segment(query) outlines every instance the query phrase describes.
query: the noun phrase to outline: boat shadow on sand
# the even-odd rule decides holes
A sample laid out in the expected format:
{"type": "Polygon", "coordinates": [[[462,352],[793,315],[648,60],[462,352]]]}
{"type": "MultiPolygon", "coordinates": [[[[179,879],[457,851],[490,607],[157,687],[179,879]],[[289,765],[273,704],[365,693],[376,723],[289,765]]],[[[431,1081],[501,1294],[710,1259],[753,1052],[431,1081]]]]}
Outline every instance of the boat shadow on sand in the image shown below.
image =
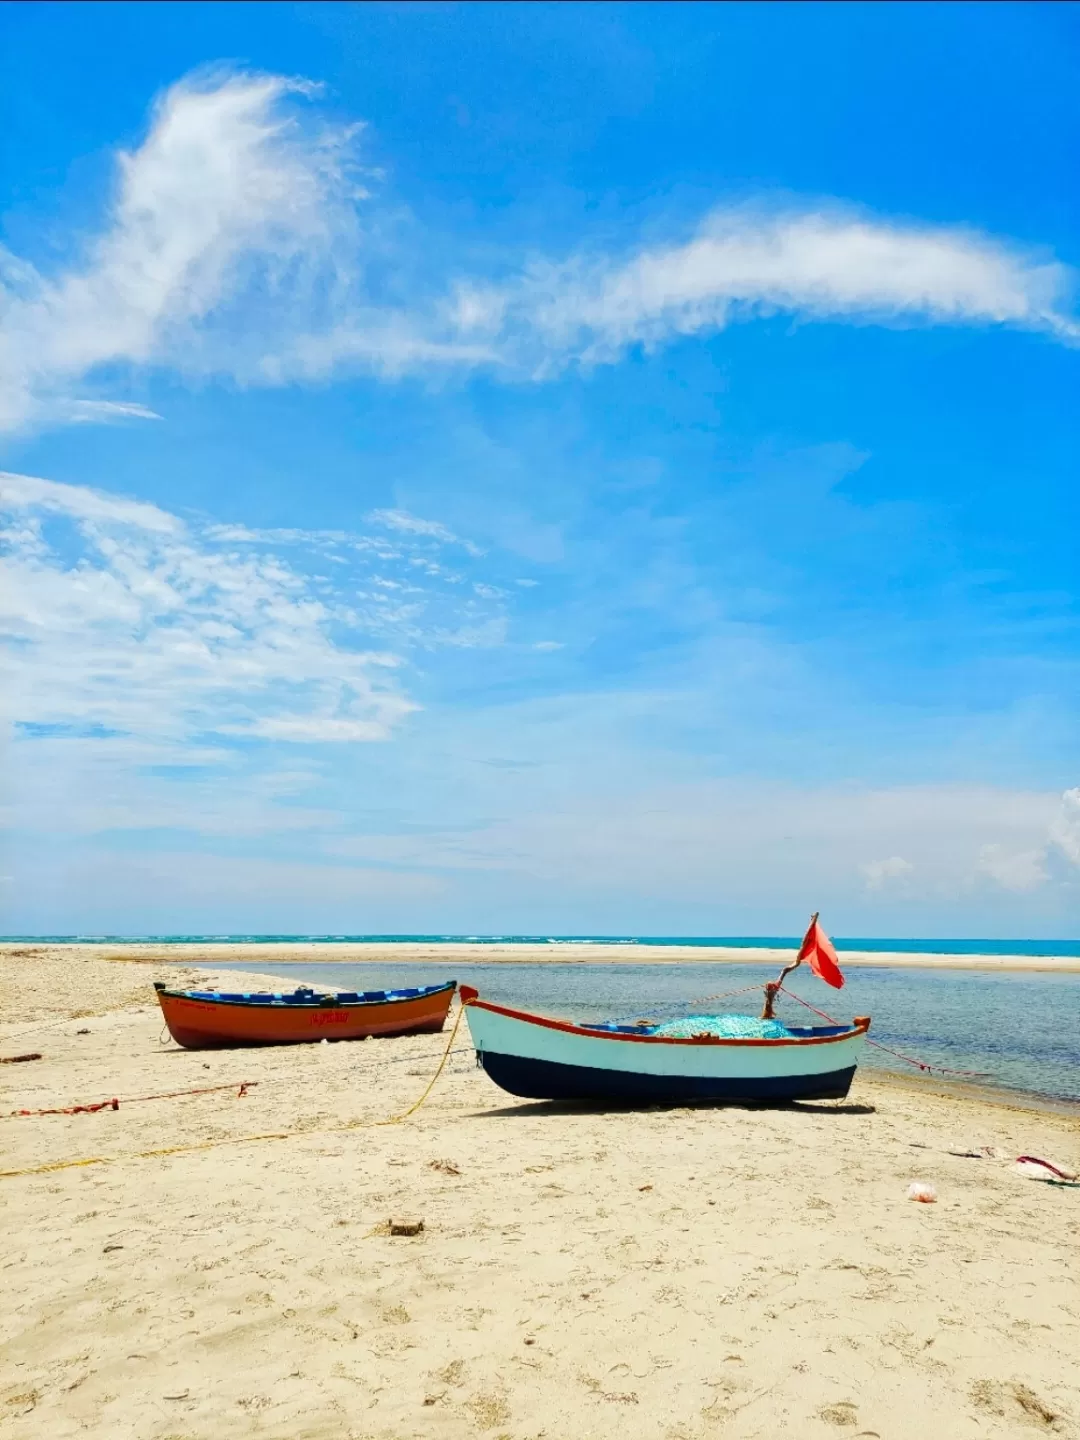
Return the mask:
{"type": "Polygon", "coordinates": [[[522,1118],[551,1115],[588,1115],[674,1112],[688,1110],[699,1112],[721,1112],[725,1110],[769,1111],[776,1110],[815,1115],[862,1116],[876,1113],[877,1107],[871,1103],[840,1101],[716,1101],[655,1103],[646,1105],[611,1101],[522,1100],[518,1103],[474,1111],[469,1118],[522,1118]]]}

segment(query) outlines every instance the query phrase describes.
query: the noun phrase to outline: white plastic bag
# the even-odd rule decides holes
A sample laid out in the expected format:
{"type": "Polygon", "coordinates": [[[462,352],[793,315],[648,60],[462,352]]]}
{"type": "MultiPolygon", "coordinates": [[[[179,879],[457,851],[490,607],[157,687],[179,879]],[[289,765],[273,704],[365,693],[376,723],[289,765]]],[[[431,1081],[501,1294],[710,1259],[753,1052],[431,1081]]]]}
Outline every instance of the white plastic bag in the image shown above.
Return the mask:
{"type": "Polygon", "coordinates": [[[936,1189],[931,1183],[920,1181],[914,1181],[908,1186],[907,1199],[921,1203],[935,1203],[937,1199],[936,1189]]]}

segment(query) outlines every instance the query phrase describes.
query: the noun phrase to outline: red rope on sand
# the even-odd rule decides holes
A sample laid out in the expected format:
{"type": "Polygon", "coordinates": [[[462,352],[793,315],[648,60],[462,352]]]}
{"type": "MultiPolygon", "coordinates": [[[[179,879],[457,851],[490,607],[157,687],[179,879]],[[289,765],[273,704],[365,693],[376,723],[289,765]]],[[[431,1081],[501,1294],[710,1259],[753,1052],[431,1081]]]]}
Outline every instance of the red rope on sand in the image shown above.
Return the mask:
{"type": "MultiPolygon", "coordinates": [[[[259,1082],[250,1081],[241,1083],[233,1082],[228,1084],[141,1096],[124,1098],[123,1104],[140,1103],[148,1101],[197,1095],[236,1089],[238,1098],[245,1096],[250,1088],[259,1082]]],[[[121,1101],[115,1097],[101,1102],[84,1105],[34,1110],[22,1109],[12,1111],[4,1118],[95,1113],[106,1109],[119,1110],[121,1101]]]]}
{"type": "MultiPolygon", "coordinates": [[[[971,1077],[987,1078],[991,1072],[979,1072],[936,1065],[918,1060],[872,1039],[867,1036],[866,1043],[908,1063],[926,1072],[935,1072],[971,1077]]],[[[842,1025],[843,1023],[830,1016],[784,987],[780,987],[784,993],[833,1025],[842,1025]]]]}
{"type": "Polygon", "coordinates": [[[9,1112],[7,1118],[22,1116],[70,1115],[85,1113],[94,1113],[110,1108],[115,1111],[119,1109],[119,1100],[115,1098],[97,1103],[60,1108],[32,1110],[22,1109],[9,1112]]]}

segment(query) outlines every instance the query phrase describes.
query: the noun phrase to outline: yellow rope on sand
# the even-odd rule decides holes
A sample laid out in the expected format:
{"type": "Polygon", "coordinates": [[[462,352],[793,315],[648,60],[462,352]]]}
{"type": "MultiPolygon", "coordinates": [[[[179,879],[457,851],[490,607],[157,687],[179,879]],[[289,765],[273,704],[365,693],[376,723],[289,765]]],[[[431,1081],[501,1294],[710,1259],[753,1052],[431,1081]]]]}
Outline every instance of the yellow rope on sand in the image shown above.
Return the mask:
{"type": "Polygon", "coordinates": [[[465,1007],[461,1003],[446,1047],[434,1074],[421,1095],[409,1108],[400,1114],[376,1121],[350,1121],[343,1124],[314,1129],[241,1136],[135,1152],[123,1152],[114,1156],[103,1156],[59,1161],[17,1170],[0,1171],[0,1179],[51,1173],[66,1169],[113,1163],[126,1159],[155,1158],[202,1151],[229,1145],[282,1140],[317,1134],[337,1133],[366,1128],[378,1128],[403,1122],[419,1110],[431,1094],[444,1069],[454,1044],[465,1007]]]}
{"type": "Polygon", "coordinates": [[[336,1129],[371,1128],[399,1123],[403,1121],[420,1109],[431,1093],[440,1077],[451,1052],[465,1009],[465,1004],[460,1002],[457,1016],[454,1023],[446,1049],[431,1080],[417,1101],[405,1111],[399,1115],[375,1122],[352,1122],[340,1127],[331,1127],[336,1129]]]}

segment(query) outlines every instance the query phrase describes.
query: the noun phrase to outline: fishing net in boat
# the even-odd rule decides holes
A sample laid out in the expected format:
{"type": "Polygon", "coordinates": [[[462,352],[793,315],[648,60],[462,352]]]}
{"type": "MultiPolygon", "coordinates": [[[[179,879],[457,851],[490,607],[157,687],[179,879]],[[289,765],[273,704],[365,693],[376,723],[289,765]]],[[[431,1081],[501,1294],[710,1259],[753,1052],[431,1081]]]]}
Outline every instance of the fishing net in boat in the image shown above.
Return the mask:
{"type": "Polygon", "coordinates": [[[729,1039],[775,1039],[788,1038],[791,1033],[785,1025],[776,1020],[766,1020],[739,1014],[695,1015],[661,1023],[652,1032],[658,1036],[672,1038],[692,1038],[703,1034],[729,1039]]]}

